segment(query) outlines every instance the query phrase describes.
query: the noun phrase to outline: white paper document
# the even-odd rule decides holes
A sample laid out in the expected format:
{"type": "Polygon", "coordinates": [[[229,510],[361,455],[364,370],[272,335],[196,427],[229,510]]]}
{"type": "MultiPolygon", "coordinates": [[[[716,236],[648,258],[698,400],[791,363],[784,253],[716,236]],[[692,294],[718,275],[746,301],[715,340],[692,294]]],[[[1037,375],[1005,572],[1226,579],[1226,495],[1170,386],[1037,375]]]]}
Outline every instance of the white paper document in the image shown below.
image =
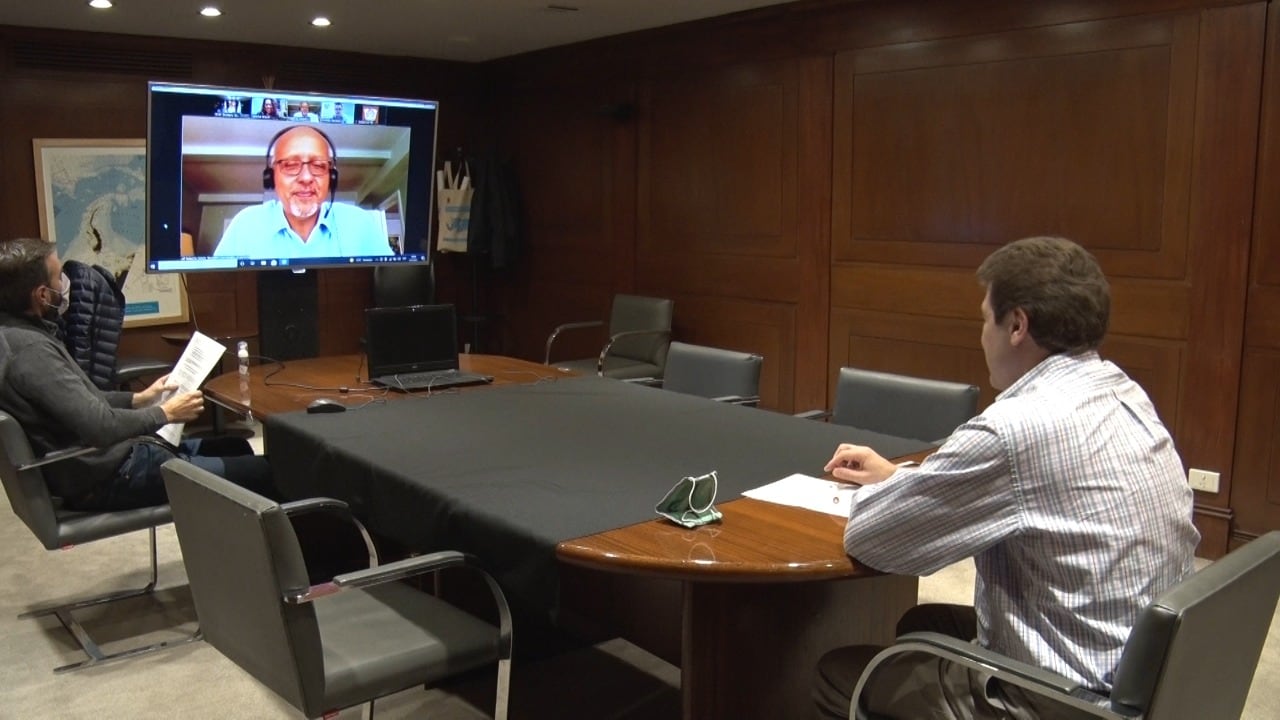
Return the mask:
{"type": "Polygon", "coordinates": [[[744,496],[768,502],[798,507],[847,518],[849,514],[852,498],[859,486],[814,477],[801,474],[794,474],[761,487],[743,492],[744,496]]]}
{"type": "MultiPolygon", "coordinates": [[[[175,392],[190,392],[198,389],[211,370],[217,366],[226,349],[224,345],[196,330],[169,376],[169,382],[178,386],[177,391],[163,393],[158,402],[164,402],[175,392]]],[[[157,435],[174,445],[179,443],[184,425],[183,423],[170,423],[157,431],[157,435]]]]}

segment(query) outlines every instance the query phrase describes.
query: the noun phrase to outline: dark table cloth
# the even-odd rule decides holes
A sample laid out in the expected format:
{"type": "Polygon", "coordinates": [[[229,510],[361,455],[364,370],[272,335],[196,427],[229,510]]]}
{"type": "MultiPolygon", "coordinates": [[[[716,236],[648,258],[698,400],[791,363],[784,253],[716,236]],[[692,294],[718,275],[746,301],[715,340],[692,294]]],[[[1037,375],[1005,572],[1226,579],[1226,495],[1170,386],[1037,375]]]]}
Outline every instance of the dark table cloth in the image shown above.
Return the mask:
{"type": "Polygon", "coordinates": [[[414,397],[335,414],[286,413],[265,422],[267,450],[281,490],[289,497],[327,496],[345,500],[373,531],[421,552],[452,548],[477,555],[513,598],[535,610],[554,614],[558,597],[555,550],[558,542],[653,519],[655,505],[681,476],[718,471],[720,504],[739,497],[742,492],[796,472],[819,475],[839,442],[859,442],[891,458],[925,449],[928,444],[596,377],[582,377],[528,385],[509,385],[459,393],[414,397]]]}

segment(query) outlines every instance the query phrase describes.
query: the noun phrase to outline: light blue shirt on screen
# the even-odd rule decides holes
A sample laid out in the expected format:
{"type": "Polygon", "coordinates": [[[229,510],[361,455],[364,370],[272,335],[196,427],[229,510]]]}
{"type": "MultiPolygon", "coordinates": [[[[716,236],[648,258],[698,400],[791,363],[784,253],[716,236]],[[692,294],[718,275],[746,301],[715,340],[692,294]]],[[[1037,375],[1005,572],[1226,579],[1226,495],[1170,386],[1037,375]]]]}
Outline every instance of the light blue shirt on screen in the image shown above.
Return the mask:
{"type": "Polygon", "coordinates": [[[290,228],[279,200],[270,200],[260,205],[250,206],[238,212],[229,224],[214,252],[215,257],[270,258],[315,258],[389,255],[393,253],[389,246],[384,222],[380,212],[342,203],[324,203],[317,224],[306,241],[290,228]]]}

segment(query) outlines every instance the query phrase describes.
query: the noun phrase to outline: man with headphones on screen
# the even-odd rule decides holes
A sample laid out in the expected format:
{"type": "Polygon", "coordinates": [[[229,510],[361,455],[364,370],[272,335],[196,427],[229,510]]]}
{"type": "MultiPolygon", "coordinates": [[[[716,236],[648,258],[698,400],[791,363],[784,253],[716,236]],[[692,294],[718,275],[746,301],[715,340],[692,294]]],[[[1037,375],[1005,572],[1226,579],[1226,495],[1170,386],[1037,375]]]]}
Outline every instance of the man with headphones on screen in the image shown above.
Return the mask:
{"type": "Polygon", "coordinates": [[[333,201],[338,181],[336,149],[327,134],[309,125],[293,125],[277,133],[268,143],[263,178],[264,188],[275,191],[277,197],[239,211],[229,224],[214,252],[216,257],[267,258],[319,258],[391,255],[384,218],[380,212],[333,201]]]}

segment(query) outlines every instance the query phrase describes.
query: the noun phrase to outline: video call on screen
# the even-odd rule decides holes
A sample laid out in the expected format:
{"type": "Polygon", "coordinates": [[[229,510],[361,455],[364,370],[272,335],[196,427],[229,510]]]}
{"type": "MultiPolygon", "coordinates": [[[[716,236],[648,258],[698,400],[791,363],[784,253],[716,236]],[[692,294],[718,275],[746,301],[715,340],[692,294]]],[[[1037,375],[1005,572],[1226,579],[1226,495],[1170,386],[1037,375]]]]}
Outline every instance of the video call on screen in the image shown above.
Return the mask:
{"type": "Polygon", "coordinates": [[[147,272],[326,267],[429,261],[438,104],[434,101],[326,95],[268,90],[242,90],[152,83],[150,88],[147,196],[147,272]]]}

